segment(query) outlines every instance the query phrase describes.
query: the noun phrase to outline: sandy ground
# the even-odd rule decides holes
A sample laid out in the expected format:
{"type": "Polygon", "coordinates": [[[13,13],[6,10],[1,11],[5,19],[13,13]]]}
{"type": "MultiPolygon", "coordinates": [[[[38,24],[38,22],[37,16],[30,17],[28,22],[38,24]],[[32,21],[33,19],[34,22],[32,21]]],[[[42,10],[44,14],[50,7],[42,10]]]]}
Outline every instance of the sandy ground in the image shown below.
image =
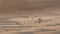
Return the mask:
{"type": "Polygon", "coordinates": [[[60,34],[60,0],[0,0],[0,34],[60,34]],[[37,19],[41,18],[40,19],[40,20],[37,19]]]}

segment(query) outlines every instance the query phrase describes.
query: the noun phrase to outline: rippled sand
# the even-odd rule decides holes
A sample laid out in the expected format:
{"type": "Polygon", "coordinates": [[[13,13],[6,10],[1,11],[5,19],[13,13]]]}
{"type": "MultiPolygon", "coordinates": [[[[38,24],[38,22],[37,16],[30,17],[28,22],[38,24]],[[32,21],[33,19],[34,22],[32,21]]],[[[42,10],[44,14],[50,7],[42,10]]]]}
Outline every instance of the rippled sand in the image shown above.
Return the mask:
{"type": "MultiPolygon", "coordinates": [[[[8,18],[4,17],[5,19],[0,21],[0,24],[1,24],[0,27],[1,28],[1,25],[4,25],[5,24],[5,26],[4,27],[7,27],[7,28],[5,28],[1,30],[1,34],[59,34],[60,33],[60,23],[59,22],[60,22],[59,18],[60,19],[60,16],[50,16],[50,17],[49,16],[46,16],[46,17],[40,17],[41,18],[41,22],[39,23],[38,22],[35,23],[35,22],[32,23],[32,22],[28,22],[28,21],[26,21],[27,23],[26,23],[23,21],[23,22],[19,21],[20,20],[24,19],[24,17],[23,18],[22,17],[19,18],[19,19],[18,18],[19,16],[15,16],[14,17],[13,16],[8,18]],[[14,27],[17,29],[14,29],[14,27]],[[21,25],[22,22],[23,24],[21,25]],[[20,19],[20,18],[22,18],[22,19],[20,19]],[[10,27],[9,29],[8,27],[10,27]],[[11,27],[13,27],[12,29],[11,27]],[[15,20],[15,19],[17,19],[15,20]],[[10,24],[8,25],[8,24],[10,24]],[[14,19],[14,20],[13,19],[14,19]],[[23,22],[24,22],[24,23],[23,22]],[[19,24],[20,23],[20,24],[19,24]],[[7,26],[6,25],[7,25],[7,26]],[[10,25],[10,26],[9,26],[10,25]],[[7,28],[8,28],[8,29],[7,28]],[[11,29],[10,28],[11,28],[11,29]]],[[[27,18],[25,18],[26,19],[28,20],[33,17],[31,17],[27,19],[27,18]]],[[[3,19],[3,18],[0,18],[3,19]]],[[[38,18],[36,17],[36,18],[38,18]]],[[[35,17],[35,16],[34,17],[35,17]]],[[[3,27],[3,26],[2,26],[3,27]]]]}

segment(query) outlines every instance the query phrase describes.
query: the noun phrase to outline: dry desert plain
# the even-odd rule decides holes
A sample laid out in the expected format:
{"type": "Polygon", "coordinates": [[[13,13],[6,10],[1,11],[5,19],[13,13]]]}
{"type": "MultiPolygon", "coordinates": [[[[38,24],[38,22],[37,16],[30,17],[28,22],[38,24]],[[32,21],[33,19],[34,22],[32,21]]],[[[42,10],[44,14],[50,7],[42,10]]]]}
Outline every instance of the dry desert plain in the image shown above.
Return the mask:
{"type": "Polygon", "coordinates": [[[0,34],[60,34],[60,0],[0,0],[0,34]]]}

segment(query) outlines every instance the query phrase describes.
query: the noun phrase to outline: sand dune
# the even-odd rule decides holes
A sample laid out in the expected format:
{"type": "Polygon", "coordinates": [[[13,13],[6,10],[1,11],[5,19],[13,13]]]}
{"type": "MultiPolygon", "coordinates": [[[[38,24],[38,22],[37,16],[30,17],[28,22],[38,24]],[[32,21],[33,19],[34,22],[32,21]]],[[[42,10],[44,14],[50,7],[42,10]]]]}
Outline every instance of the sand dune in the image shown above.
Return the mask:
{"type": "Polygon", "coordinates": [[[43,12],[43,13],[48,13],[49,12],[50,15],[50,11],[57,10],[59,9],[60,11],[59,6],[60,8],[60,3],[59,5],[60,1],[58,0],[36,0],[38,1],[34,0],[0,0],[1,1],[0,6],[0,14],[7,14],[5,15],[9,14],[13,14],[11,15],[17,14],[18,15],[28,15],[26,14],[30,15],[33,14],[31,15],[35,14],[39,14],[38,15],[43,12]],[[48,10],[45,10],[46,9],[48,10]],[[41,12],[41,10],[42,10],[42,11],[41,12]],[[21,13],[22,13],[23,14],[21,14],[21,13]],[[47,12],[46,12],[46,11],[47,11],[47,12]]]}

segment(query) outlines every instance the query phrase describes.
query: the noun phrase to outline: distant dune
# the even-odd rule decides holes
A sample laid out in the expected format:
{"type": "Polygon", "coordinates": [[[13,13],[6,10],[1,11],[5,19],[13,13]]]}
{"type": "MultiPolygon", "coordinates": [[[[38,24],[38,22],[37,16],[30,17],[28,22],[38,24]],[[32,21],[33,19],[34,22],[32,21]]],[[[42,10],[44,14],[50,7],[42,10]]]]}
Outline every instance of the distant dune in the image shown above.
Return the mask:
{"type": "MultiPolygon", "coordinates": [[[[7,14],[11,14],[15,15],[13,14],[18,15],[29,15],[33,14],[31,15],[37,14],[35,15],[46,14],[44,13],[48,14],[47,13],[50,14],[51,14],[50,11],[55,11],[53,10],[59,9],[60,11],[59,6],[60,8],[60,0],[0,0],[0,14],[4,14],[9,15],[7,14]],[[53,8],[53,9],[52,10],[52,8],[53,8]],[[45,9],[46,9],[46,10],[45,11],[45,9]],[[41,10],[42,10],[42,11],[41,12],[41,10]],[[50,13],[48,13],[48,12],[49,12],[50,13]]],[[[58,10],[57,12],[59,12],[58,10]]]]}

